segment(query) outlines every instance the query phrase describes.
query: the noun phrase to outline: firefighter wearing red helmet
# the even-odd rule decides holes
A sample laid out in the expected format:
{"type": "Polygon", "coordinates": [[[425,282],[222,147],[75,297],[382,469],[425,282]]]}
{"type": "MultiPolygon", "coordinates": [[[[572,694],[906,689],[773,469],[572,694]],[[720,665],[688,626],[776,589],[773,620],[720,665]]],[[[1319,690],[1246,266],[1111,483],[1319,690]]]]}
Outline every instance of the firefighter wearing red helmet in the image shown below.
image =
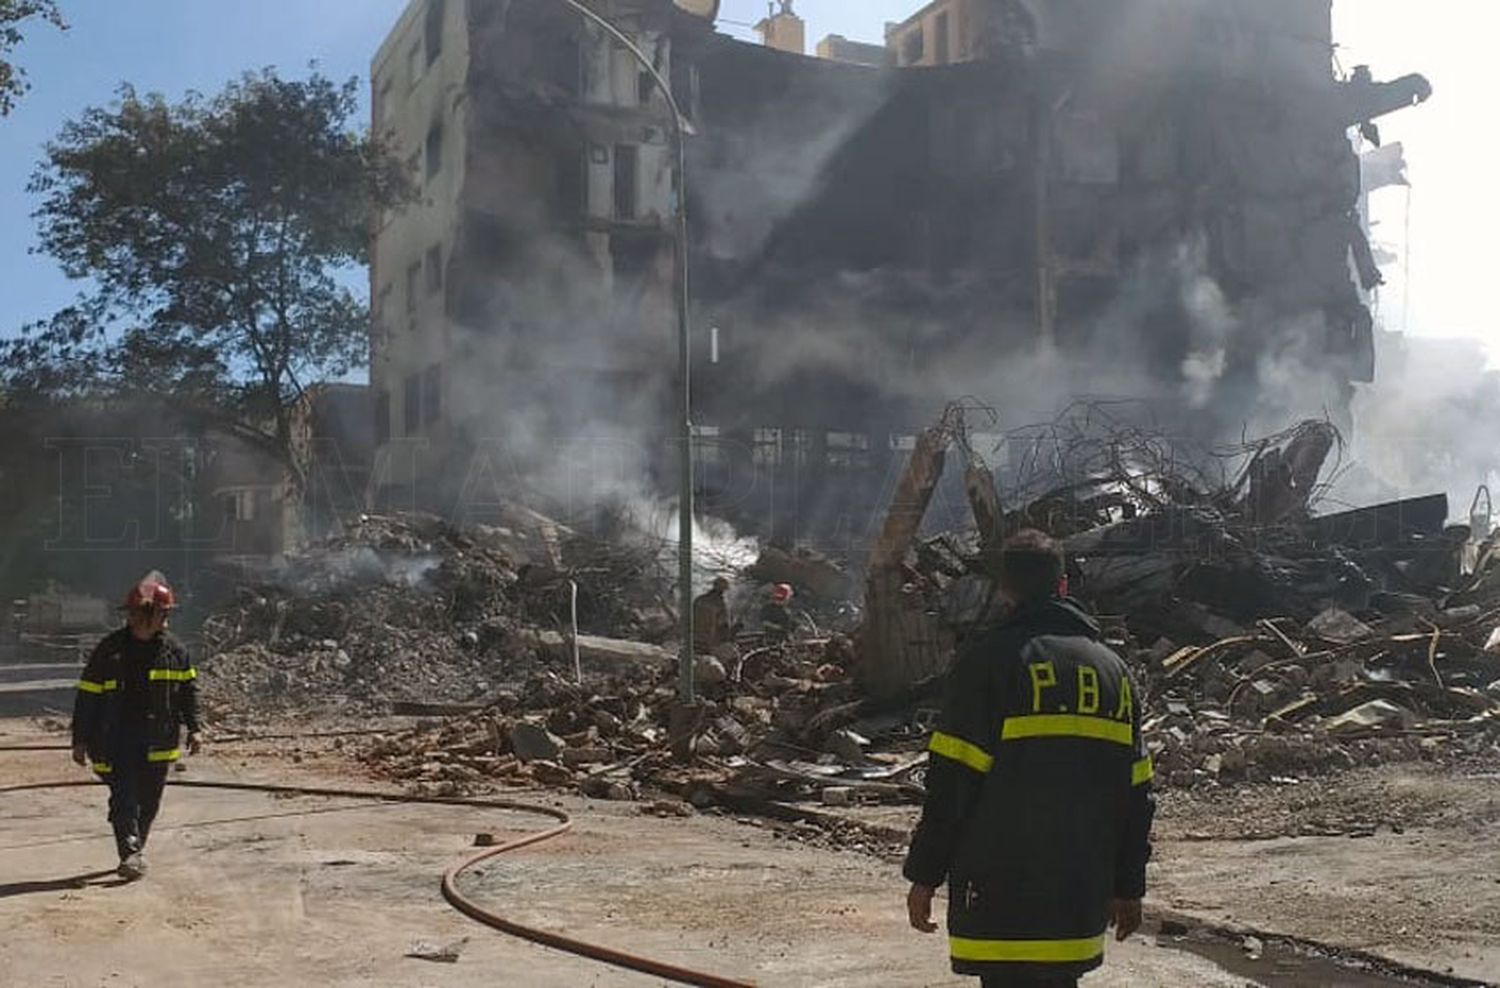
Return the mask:
{"type": "Polygon", "coordinates": [[[160,573],[153,572],[131,587],[121,608],[128,613],[144,609],[155,608],[167,613],[176,607],[175,594],[160,573]]]}
{"type": "Polygon", "coordinates": [[[123,604],[127,625],[105,637],[92,652],[78,684],[72,726],[73,758],[79,765],[89,765],[110,788],[109,819],[114,831],[120,863],[118,873],[129,881],[145,875],[144,848],[158,810],[170,765],[182,755],[182,730],[186,728],[188,753],[196,754],[201,744],[194,668],[184,646],[166,630],[168,615],[176,606],[175,594],[163,576],[153,570],[130,589],[123,604]]]}
{"type": "Polygon", "coordinates": [[[795,594],[791,584],[779,583],[771,587],[766,601],[761,610],[762,631],[766,642],[770,644],[778,644],[786,641],[791,637],[794,630],[794,620],[789,605],[795,594]]]}

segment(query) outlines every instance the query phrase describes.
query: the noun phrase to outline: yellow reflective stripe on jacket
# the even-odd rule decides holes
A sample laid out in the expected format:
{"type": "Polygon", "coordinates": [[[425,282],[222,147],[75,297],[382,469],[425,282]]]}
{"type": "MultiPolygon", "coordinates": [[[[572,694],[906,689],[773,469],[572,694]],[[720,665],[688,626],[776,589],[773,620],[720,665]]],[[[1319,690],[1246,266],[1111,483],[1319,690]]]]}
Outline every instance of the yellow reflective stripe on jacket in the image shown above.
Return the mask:
{"type": "Polygon", "coordinates": [[[1132,786],[1140,786],[1154,779],[1154,768],[1152,760],[1149,755],[1133,763],[1132,769],[1132,786]]]}
{"type": "Polygon", "coordinates": [[[184,682],[196,679],[196,669],[191,667],[184,670],[179,670],[167,668],[156,668],[149,670],[148,677],[150,681],[163,681],[184,682]]]}
{"type": "Polygon", "coordinates": [[[110,763],[106,762],[93,762],[91,767],[94,772],[98,774],[107,774],[112,771],[112,767],[110,763]]]}
{"type": "Polygon", "coordinates": [[[179,759],[181,755],[180,747],[171,749],[157,750],[148,751],[147,756],[147,762],[154,762],[175,761],[179,759]]]}
{"type": "Polygon", "coordinates": [[[982,774],[987,774],[993,766],[994,758],[981,748],[960,738],[936,731],[932,736],[929,745],[929,751],[958,762],[982,774]]]}
{"type": "Polygon", "coordinates": [[[1002,741],[1038,738],[1074,737],[1107,741],[1129,746],[1134,744],[1132,724],[1093,716],[1060,714],[1056,715],[1031,715],[1008,718],[1003,722],[1002,741]]]}
{"type": "Polygon", "coordinates": [[[77,685],[80,691],[93,694],[100,694],[118,689],[118,680],[108,680],[100,682],[84,680],[80,680],[77,685]]]}
{"type": "Polygon", "coordinates": [[[951,957],[956,960],[979,962],[1038,963],[1069,963],[1089,961],[1102,956],[1105,948],[1105,934],[1093,937],[1068,940],[1002,940],[974,939],[955,937],[950,938],[951,957]]]}

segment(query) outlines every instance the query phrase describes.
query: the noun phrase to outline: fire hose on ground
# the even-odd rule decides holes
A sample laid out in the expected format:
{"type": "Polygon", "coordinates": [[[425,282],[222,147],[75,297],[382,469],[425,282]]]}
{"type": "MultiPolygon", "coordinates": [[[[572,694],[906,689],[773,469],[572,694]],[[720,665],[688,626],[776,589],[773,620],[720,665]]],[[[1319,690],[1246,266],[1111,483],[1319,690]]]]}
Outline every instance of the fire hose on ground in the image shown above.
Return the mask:
{"type": "MultiPolygon", "coordinates": [[[[360,799],[378,803],[453,806],[498,810],[549,817],[556,825],[484,850],[456,863],[444,873],[440,887],[446,902],[470,918],[496,930],[536,944],[617,967],[660,978],[671,983],[712,988],[754,988],[753,983],[694,970],[517,923],[479,905],[458,890],[459,877],[487,860],[562,836],[572,830],[572,820],[565,810],[510,800],[463,797],[426,797],[337,788],[192,780],[170,781],[173,787],[227,790],[278,795],[360,799]]],[[[1309,939],[1204,923],[1201,928],[1230,937],[1249,933],[1265,937],[1276,937],[1290,945],[1344,956],[1382,970],[1428,983],[1466,988],[1479,982],[1398,963],[1363,951],[1338,948],[1309,939]]],[[[97,780],[70,780],[0,786],[0,794],[101,786],[97,780]]],[[[70,745],[48,744],[0,745],[0,751],[69,751],[70,745]]],[[[373,731],[340,731],[309,735],[265,735],[242,740],[377,733],[373,731]]],[[[1172,913],[1173,919],[1201,923],[1186,914],[1172,913]]],[[[228,820],[208,820],[194,826],[233,822],[228,820]]]]}
{"type": "MultiPolygon", "coordinates": [[[[262,793],[272,795],[359,799],[385,803],[456,806],[506,811],[550,818],[555,825],[486,849],[451,866],[442,877],[441,890],[446,902],[473,920],[517,938],[613,966],[664,979],[668,982],[705,988],[752,988],[751,983],[686,968],[515,922],[465,896],[458,887],[460,877],[482,863],[509,853],[559,837],[572,830],[571,816],[561,809],[516,801],[490,798],[417,796],[325,787],[194,780],[172,780],[169,784],[175,788],[193,788],[262,793]]],[[[70,780],[0,786],[0,795],[102,785],[94,780],[70,780]]],[[[68,751],[69,745],[0,745],[0,751],[68,751]]]]}

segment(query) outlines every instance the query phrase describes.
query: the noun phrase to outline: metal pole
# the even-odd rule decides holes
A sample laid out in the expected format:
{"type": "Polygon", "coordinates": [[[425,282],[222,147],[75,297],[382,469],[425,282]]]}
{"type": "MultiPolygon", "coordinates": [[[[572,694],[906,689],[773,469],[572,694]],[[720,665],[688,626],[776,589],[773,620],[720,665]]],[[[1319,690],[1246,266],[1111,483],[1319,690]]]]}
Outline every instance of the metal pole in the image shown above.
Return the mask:
{"type": "Polygon", "coordinates": [[[1048,93],[1043,92],[1036,100],[1033,138],[1035,142],[1033,162],[1034,220],[1034,239],[1036,254],[1037,295],[1036,314],[1040,347],[1045,350],[1055,344],[1056,326],[1056,275],[1052,254],[1053,248],[1051,226],[1051,180],[1053,128],[1053,107],[1048,93]]]}
{"type": "Polygon", "coordinates": [[[570,612],[571,634],[570,643],[576,683],[582,685],[581,657],[579,641],[578,613],[577,609],[578,595],[578,583],[574,580],[569,580],[570,596],[570,612]]]}
{"type": "Polygon", "coordinates": [[[607,33],[636,59],[650,76],[669,106],[675,151],[675,179],[677,206],[675,255],[675,287],[679,352],[679,512],[678,565],[681,645],[679,656],[678,699],[684,703],[695,702],[692,601],[693,597],[693,540],[694,494],[693,488],[690,307],[686,133],[690,129],[669,82],[629,36],[604,17],[577,0],[559,0],[607,33]]]}
{"type": "Polygon", "coordinates": [[[679,660],[679,698],[685,705],[695,702],[693,602],[693,525],[695,514],[691,377],[690,299],[686,194],[686,144],[679,125],[677,132],[677,193],[678,207],[676,249],[676,265],[679,353],[679,465],[679,573],[682,645],[679,660]]]}

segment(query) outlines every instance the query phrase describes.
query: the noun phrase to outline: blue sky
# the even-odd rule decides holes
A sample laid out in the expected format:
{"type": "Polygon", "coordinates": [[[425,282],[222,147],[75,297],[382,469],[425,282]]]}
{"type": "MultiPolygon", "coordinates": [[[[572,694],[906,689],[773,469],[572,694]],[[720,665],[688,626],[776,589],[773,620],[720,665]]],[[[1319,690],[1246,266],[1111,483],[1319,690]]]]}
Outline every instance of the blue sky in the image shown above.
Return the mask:
{"type": "Polygon", "coordinates": [[[65,279],[50,258],[26,255],[34,243],[33,200],[24,189],[45,142],[87,105],[108,104],[120,83],[129,81],[139,89],[178,96],[191,89],[212,93],[243,71],[273,65],[289,74],[301,72],[313,59],[331,77],[367,76],[370,56],[405,5],[403,0],[59,0],[70,29],[63,33],[33,22],[15,58],[25,69],[33,88],[10,117],[0,119],[0,323],[0,334],[9,335],[24,323],[49,315],[73,298],[77,287],[65,279]]]}
{"type": "MultiPolygon", "coordinates": [[[[48,258],[27,255],[35,237],[26,182],[46,140],[86,105],[107,103],[121,81],[176,97],[191,88],[211,93],[242,71],[272,66],[293,75],[313,61],[334,79],[367,74],[369,59],[407,0],[60,0],[72,29],[63,33],[33,24],[17,56],[35,87],[12,115],[0,124],[0,335],[52,313],[76,293],[48,258]]],[[[1490,313],[1488,236],[1500,226],[1490,167],[1497,158],[1485,48],[1500,18],[1487,4],[1448,2],[1415,12],[1410,0],[1338,0],[1336,28],[1347,64],[1370,61],[1379,77],[1425,70],[1439,88],[1433,104],[1391,119],[1384,127],[1388,138],[1406,140],[1415,188],[1409,203],[1403,191],[1384,192],[1376,208],[1379,238],[1402,250],[1410,228],[1411,278],[1396,270],[1384,301],[1386,323],[1421,334],[1476,336],[1500,356],[1500,328],[1490,313]]],[[[858,40],[880,41],[886,20],[899,20],[921,5],[922,0],[798,0],[797,9],[809,22],[809,44],[833,31],[858,40]]],[[[765,0],[724,0],[720,29],[742,37],[754,37],[748,27],[767,12],[765,0]]]]}
{"type": "MultiPolygon", "coordinates": [[[[313,60],[330,78],[366,77],[371,56],[407,4],[405,0],[59,0],[70,28],[64,33],[33,22],[16,56],[34,87],[9,118],[0,119],[0,335],[11,335],[22,325],[49,315],[73,299],[76,289],[49,258],[27,254],[34,242],[33,199],[24,189],[44,145],[66,121],[90,105],[107,104],[120,83],[128,81],[141,90],[178,96],[191,89],[212,93],[242,71],[274,66],[286,74],[298,74],[313,60]]],[[[806,0],[797,6],[810,23],[809,35],[815,39],[833,31],[878,41],[885,19],[899,19],[917,0],[806,0]]],[[[748,26],[765,14],[766,6],[756,0],[726,0],[721,29],[744,38],[755,36],[748,26]]]]}

